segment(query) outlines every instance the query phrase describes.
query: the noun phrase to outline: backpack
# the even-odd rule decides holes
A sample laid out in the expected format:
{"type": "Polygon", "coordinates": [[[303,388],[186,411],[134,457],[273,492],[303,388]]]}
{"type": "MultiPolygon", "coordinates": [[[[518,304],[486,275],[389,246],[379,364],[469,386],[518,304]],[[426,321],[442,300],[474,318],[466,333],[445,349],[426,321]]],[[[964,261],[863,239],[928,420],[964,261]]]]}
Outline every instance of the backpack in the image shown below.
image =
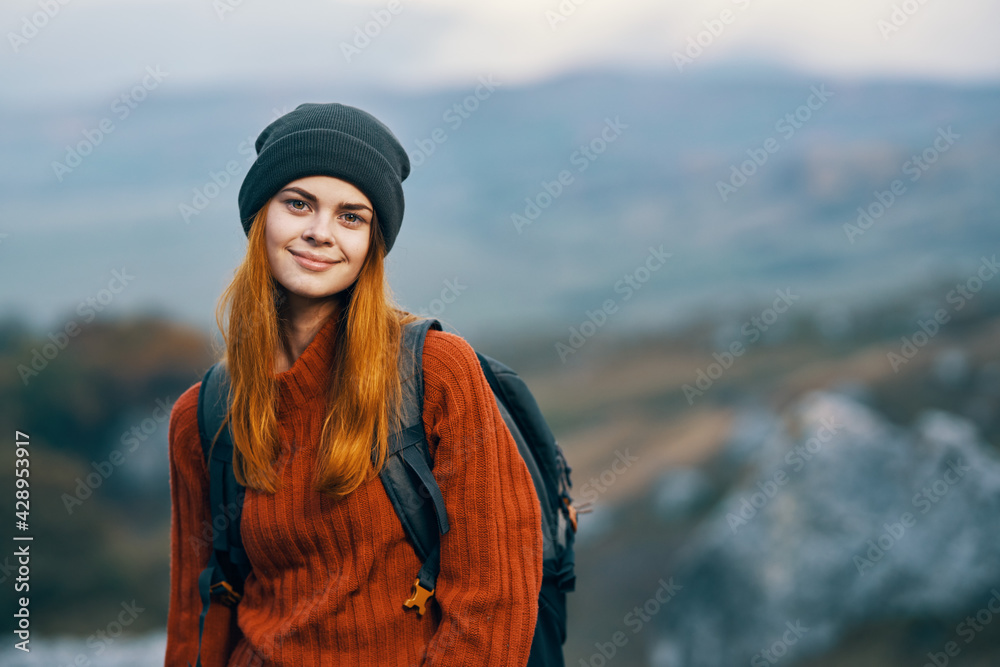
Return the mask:
{"type": "MultiPolygon", "coordinates": [[[[566,637],[566,593],[575,589],[573,543],[578,519],[569,494],[571,469],[525,382],[511,369],[493,358],[477,352],[481,368],[492,390],[500,412],[531,475],[540,504],[543,527],[543,575],[537,620],[527,667],[564,667],[562,647],[566,637]]],[[[439,540],[450,528],[443,497],[432,473],[433,464],[423,428],[423,346],[428,329],[443,330],[437,319],[425,318],[404,325],[398,366],[403,384],[402,429],[391,434],[387,458],[379,476],[421,564],[405,606],[423,615],[427,601],[433,596],[440,563],[439,540]]],[[[200,650],[205,620],[212,598],[228,606],[236,606],[242,595],[243,584],[251,569],[240,535],[240,514],[246,489],[235,480],[232,463],[233,445],[228,423],[229,377],[222,361],[207,370],[199,392],[197,420],[210,481],[210,501],[213,530],[213,547],[208,564],[198,578],[203,609],[199,621],[199,655],[195,667],[201,667],[200,650]],[[213,448],[210,440],[226,422],[213,448]]]]}

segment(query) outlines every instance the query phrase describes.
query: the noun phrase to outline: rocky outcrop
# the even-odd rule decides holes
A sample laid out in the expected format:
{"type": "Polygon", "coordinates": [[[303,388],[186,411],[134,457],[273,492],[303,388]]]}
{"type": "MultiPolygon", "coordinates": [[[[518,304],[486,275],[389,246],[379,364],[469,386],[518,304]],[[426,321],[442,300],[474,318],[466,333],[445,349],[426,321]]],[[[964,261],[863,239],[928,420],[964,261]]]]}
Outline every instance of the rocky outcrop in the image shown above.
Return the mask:
{"type": "Polygon", "coordinates": [[[743,476],[704,521],[679,557],[674,580],[683,587],[656,618],[661,637],[654,644],[651,665],[675,667],[728,667],[749,662],[751,666],[795,663],[798,658],[827,650],[849,629],[874,620],[914,617],[948,617],[985,606],[1000,588],[1000,458],[978,440],[974,427],[964,419],[941,412],[928,412],[910,429],[897,428],[859,401],[839,393],[812,393],[779,418],[759,412],[743,422],[757,425],[750,440],[737,431],[724,458],[748,462],[751,474],[743,476]]]}

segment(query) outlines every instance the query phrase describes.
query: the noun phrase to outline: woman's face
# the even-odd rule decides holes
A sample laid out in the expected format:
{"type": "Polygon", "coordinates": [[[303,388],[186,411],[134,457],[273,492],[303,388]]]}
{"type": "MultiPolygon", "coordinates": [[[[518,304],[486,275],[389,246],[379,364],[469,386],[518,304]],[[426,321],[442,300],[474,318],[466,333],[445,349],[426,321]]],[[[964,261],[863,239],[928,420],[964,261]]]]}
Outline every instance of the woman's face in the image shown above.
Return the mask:
{"type": "Polygon", "coordinates": [[[361,191],[348,182],[328,176],[310,176],[290,182],[271,199],[266,216],[265,235],[268,259],[273,277],[291,293],[304,298],[321,299],[339,293],[354,283],[359,274],[368,250],[374,212],[372,203],[361,191]]]}

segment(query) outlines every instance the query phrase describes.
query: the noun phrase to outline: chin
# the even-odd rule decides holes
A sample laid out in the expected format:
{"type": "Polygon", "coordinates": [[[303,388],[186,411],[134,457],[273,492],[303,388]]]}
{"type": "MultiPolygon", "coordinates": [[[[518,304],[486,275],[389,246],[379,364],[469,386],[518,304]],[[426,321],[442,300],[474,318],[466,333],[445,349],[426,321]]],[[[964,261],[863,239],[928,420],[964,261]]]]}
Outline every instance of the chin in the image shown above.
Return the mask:
{"type": "Polygon", "coordinates": [[[329,299],[339,294],[344,291],[344,287],[335,286],[328,289],[313,289],[303,290],[293,289],[289,291],[301,298],[318,300],[329,299]]]}

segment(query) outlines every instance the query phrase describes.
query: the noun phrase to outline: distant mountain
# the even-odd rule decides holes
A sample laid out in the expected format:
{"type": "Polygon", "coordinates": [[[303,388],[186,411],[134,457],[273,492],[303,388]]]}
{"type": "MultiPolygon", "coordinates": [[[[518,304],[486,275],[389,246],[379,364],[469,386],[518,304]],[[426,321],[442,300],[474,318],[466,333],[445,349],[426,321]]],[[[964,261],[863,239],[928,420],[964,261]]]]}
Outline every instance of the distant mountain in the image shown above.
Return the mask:
{"type": "Polygon", "coordinates": [[[344,101],[370,110],[392,127],[412,157],[405,221],[390,260],[392,284],[405,308],[440,316],[465,333],[542,329],[564,337],[611,301],[610,327],[622,332],[681,324],[702,312],[726,312],[773,300],[775,290],[790,288],[812,305],[833,299],[853,304],[944,277],[966,277],[1000,242],[997,150],[1000,145],[1000,87],[967,87],[909,82],[823,81],[755,70],[744,76],[679,77],[650,73],[588,72],[517,88],[485,75],[477,86],[423,94],[362,90],[176,90],[165,84],[127,112],[109,101],[87,109],[49,107],[27,112],[0,111],[2,234],[0,256],[7,281],[24,287],[3,293],[0,311],[20,310],[40,327],[61,326],[85,300],[105,289],[114,269],[127,268],[136,278],[106,308],[161,311],[213,329],[213,307],[245,248],[235,202],[256,135],[272,118],[304,101],[344,101]],[[651,253],[661,248],[670,258],[658,263],[651,253]]]}

